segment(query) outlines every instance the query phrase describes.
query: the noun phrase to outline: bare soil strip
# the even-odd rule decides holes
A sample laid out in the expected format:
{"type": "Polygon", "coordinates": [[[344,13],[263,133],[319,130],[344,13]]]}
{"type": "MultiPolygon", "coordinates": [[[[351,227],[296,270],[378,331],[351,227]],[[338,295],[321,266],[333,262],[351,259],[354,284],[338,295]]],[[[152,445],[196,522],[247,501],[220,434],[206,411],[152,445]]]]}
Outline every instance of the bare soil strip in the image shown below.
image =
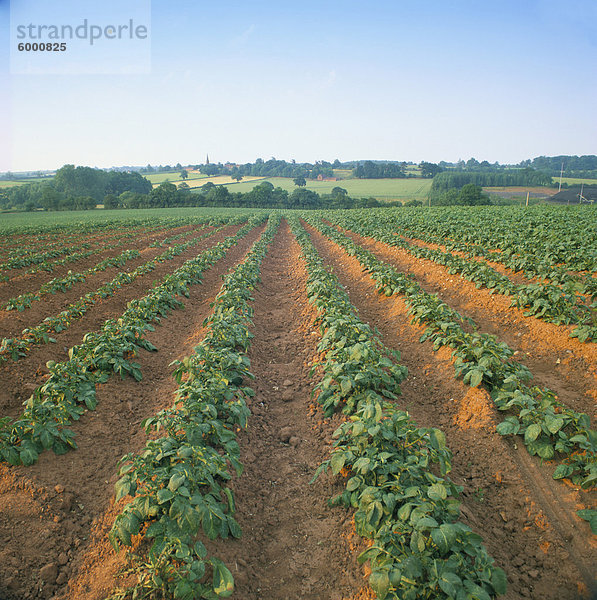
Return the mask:
{"type": "Polygon", "coordinates": [[[411,273],[425,291],[436,294],[445,302],[464,316],[469,316],[477,323],[480,331],[493,334],[506,343],[516,352],[516,359],[525,364],[534,375],[534,384],[551,388],[563,403],[578,411],[587,413],[594,421],[597,403],[597,343],[581,343],[568,335],[570,328],[549,323],[530,317],[524,317],[522,310],[510,307],[510,298],[491,293],[485,289],[477,289],[474,284],[456,275],[449,274],[446,268],[429,260],[412,257],[405,251],[347,231],[354,241],[370,251],[376,256],[401,271],[411,273]]]}
{"type": "Polygon", "coordinates": [[[363,320],[378,328],[386,345],[402,352],[402,363],[408,367],[409,376],[404,384],[400,405],[409,411],[419,425],[439,427],[446,433],[448,444],[454,454],[452,479],[463,488],[463,520],[482,536],[490,553],[507,572],[509,583],[507,598],[573,599],[586,592],[591,582],[591,567],[597,559],[597,548],[589,527],[572,513],[587,500],[578,491],[551,480],[533,460],[521,460],[514,444],[507,441],[494,431],[499,418],[486,391],[466,386],[454,377],[449,351],[433,352],[431,343],[419,343],[423,328],[411,325],[406,305],[399,297],[380,297],[368,275],[363,273],[358,261],[309,227],[315,246],[346,287],[363,320]]]}
{"type": "Polygon", "coordinates": [[[172,312],[147,338],[158,347],[157,353],[141,352],[136,360],[142,365],[143,381],[114,378],[97,388],[98,405],[96,411],[88,412],[72,427],[77,434],[78,449],[60,457],[46,451],[34,466],[17,468],[0,465],[0,504],[3,508],[0,514],[0,599],[7,600],[47,599],[59,594],[68,599],[103,598],[114,586],[114,575],[120,564],[107,543],[107,533],[117,512],[113,507],[114,485],[117,478],[117,462],[126,452],[142,449],[147,439],[140,426],[142,419],[171,404],[177,384],[171,376],[170,362],[189,354],[198,340],[194,335],[211,309],[210,305],[221,286],[222,275],[233,265],[240,261],[263,229],[259,227],[228,251],[228,255],[205,273],[203,284],[191,288],[191,298],[184,299],[185,309],[172,312]]]}

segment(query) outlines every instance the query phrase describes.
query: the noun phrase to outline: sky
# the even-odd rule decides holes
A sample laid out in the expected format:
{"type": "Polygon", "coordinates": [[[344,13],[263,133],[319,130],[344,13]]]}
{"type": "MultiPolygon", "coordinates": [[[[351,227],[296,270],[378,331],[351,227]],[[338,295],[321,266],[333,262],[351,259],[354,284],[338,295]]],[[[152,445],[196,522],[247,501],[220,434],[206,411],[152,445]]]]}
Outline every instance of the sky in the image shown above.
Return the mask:
{"type": "Polygon", "coordinates": [[[510,164],[538,156],[597,154],[597,2],[593,0],[408,0],[304,0],[297,2],[262,0],[232,0],[225,2],[194,0],[119,0],[117,9],[91,0],[53,0],[51,14],[38,10],[41,0],[0,0],[0,172],[55,169],[66,163],[102,167],[126,165],[193,164],[206,162],[246,162],[273,157],[300,162],[344,160],[454,161],[472,158],[510,164]],[[63,55],[17,52],[16,24],[81,22],[82,16],[106,24],[92,6],[105,6],[109,18],[125,24],[132,16],[149,29],[145,40],[97,41],[92,48],[76,39],[63,55]]]}

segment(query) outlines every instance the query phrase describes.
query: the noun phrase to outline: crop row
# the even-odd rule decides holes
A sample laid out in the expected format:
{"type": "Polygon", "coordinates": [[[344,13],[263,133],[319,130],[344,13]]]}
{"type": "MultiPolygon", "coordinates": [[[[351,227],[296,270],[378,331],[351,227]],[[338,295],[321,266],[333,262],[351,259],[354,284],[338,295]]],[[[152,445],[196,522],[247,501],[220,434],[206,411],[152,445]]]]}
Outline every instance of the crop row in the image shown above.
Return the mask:
{"type": "Polygon", "coordinates": [[[93,291],[89,292],[67,307],[57,315],[46,317],[40,324],[23,330],[21,336],[10,338],[3,338],[0,344],[0,363],[4,362],[11,358],[16,361],[26,356],[37,345],[56,342],[50,335],[66,330],[71,325],[73,321],[82,318],[98,301],[112,296],[125,285],[129,285],[139,278],[154,270],[159,264],[178,256],[191,247],[197,245],[206,238],[212,236],[225,225],[218,228],[187,242],[170,247],[166,251],[141,265],[132,271],[126,272],[120,272],[111,280],[103,284],[93,291]]]}
{"type": "Polygon", "coordinates": [[[332,505],[342,504],[356,509],[354,520],[357,533],[370,541],[370,547],[358,557],[360,562],[369,561],[371,567],[370,584],[379,599],[398,598],[405,600],[447,598],[463,599],[472,598],[487,600],[506,591],[506,576],[484,549],[481,537],[459,522],[459,488],[449,480],[451,453],[446,446],[444,433],[434,428],[420,428],[393,402],[400,393],[399,383],[406,377],[406,368],[398,364],[399,354],[387,348],[368,326],[359,320],[347,294],[332,273],[326,269],[307,235],[294,217],[291,226],[302,248],[309,272],[307,294],[319,313],[317,320],[322,337],[318,350],[325,356],[318,366],[324,375],[317,389],[319,402],[328,416],[335,410],[340,410],[349,417],[333,435],[336,439],[331,457],[320,466],[316,474],[328,468],[345,478],[345,491],[330,501],[332,505]]]}
{"type": "Polygon", "coordinates": [[[560,265],[570,270],[594,272],[597,268],[597,246],[596,211],[594,207],[584,206],[567,208],[542,206],[529,208],[511,207],[471,208],[437,208],[430,211],[376,211],[377,216],[392,222],[395,228],[412,237],[431,235],[446,242],[454,240],[475,247],[480,246],[506,256],[524,261],[528,258],[547,269],[554,265],[560,265]]]}
{"type": "Polygon", "coordinates": [[[544,283],[535,283],[526,285],[516,284],[487,265],[471,259],[464,259],[451,253],[412,244],[396,234],[394,228],[387,224],[380,224],[379,218],[362,216],[358,218],[345,216],[337,217],[327,213],[330,221],[350,229],[361,235],[368,236],[392,246],[403,248],[414,257],[428,259],[445,266],[451,274],[457,273],[476,284],[477,288],[484,287],[503,295],[509,295],[513,298],[510,305],[525,310],[525,316],[533,316],[556,324],[577,325],[570,335],[578,338],[581,342],[597,340],[597,301],[591,306],[586,305],[582,296],[565,291],[557,285],[544,283]]]}
{"type": "Polygon", "coordinates": [[[121,267],[129,261],[139,256],[139,250],[124,250],[120,255],[113,257],[109,257],[99,262],[95,265],[81,272],[74,272],[69,270],[65,277],[55,278],[44,284],[35,292],[28,292],[9,299],[2,308],[8,311],[15,310],[21,312],[28,308],[30,308],[33,302],[41,300],[45,295],[60,292],[64,293],[73,287],[76,283],[85,281],[88,276],[98,272],[102,272],[111,267],[121,267]]]}
{"type": "MultiPolygon", "coordinates": [[[[427,293],[410,277],[397,271],[354,242],[349,236],[309,216],[310,223],[356,258],[376,283],[377,290],[387,296],[402,295],[414,322],[428,326],[420,340],[432,340],[434,351],[445,345],[452,347],[456,376],[463,376],[463,381],[474,388],[482,383],[488,387],[497,408],[510,414],[496,429],[501,435],[521,435],[530,454],[545,459],[553,459],[557,452],[567,457],[556,469],[554,479],[567,478],[587,489],[595,486],[597,479],[597,432],[591,429],[589,415],[579,413],[561,403],[550,389],[525,385],[533,377],[527,367],[511,359],[514,353],[508,345],[489,334],[476,332],[468,333],[463,328],[464,318],[440,300],[436,295],[427,293]]],[[[468,324],[475,324],[467,318],[468,324]]]]}
{"type": "Polygon", "coordinates": [[[116,498],[133,497],[116,519],[109,536],[115,548],[132,545],[132,536],[140,533],[153,541],[146,558],[131,555],[132,571],[137,577],[137,584],[114,593],[112,599],[159,597],[172,597],[180,600],[226,598],[234,592],[233,574],[215,557],[208,558],[206,547],[197,537],[201,532],[210,539],[241,536],[241,529],[234,518],[235,508],[233,494],[227,484],[231,477],[231,466],[239,476],[242,471],[236,432],[245,427],[250,413],[244,399],[255,393],[243,384],[252,377],[246,352],[250,344],[251,293],[259,281],[260,265],[276,232],[281,218],[274,216],[243,262],[226,276],[223,286],[213,304],[213,313],[206,319],[207,335],[188,358],[176,362],[174,375],[179,386],[173,406],[144,421],[143,425],[147,433],[165,433],[162,437],[149,441],[139,454],[128,453],[120,462],[120,478],[116,485],[116,498]]]}
{"type": "MultiPolygon", "coordinates": [[[[100,247],[92,248],[92,242],[88,239],[80,245],[70,245],[67,241],[69,232],[77,231],[77,238],[81,237],[78,229],[73,226],[66,228],[59,240],[53,246],[45,248],[38,243],[21,249],[22,255],[18,255],[0,264],[0,271],[19,269],[32,265],[25,273],[35,273],[41,271],[52,272],[56,267],[77,262],[95,254],[100,254],[106,250],[123,246],[131,242],[131,233],[137,229],[145,233],[156,232],[190,224],[189,219],[166,219],[152,224],[146,223],[141,230],[138,221],[132,221],[128,223],[112,222],[110,227],[97,223],[92,227],[82,227],[85,234],[95,233],[101,228],[106,234],[113,229],[116,233],[112,235],[113,243],[107,244],[108,235],[102,238],[100,247]],[[65,258],[55,258],[65,254],[65,258]],[[83,247],[83,251],[76,250],[83,247]],[[122,229],[128,230],[123,233],[122,229]]],[[[8,273],[0,275],[0,281],[7,281],[9,277],[8,273]]],[[[205,219],[193,219],[192,223],[197,224],[210,218],[205,219]]],[[[11,236],[6,235],[9,241],[11,236]]]]}
{"type": "Polygon", "coordinates": [[[149,247],[156,248],[162,247],[170,244],[175,241],[178,241],[194,233],[194,229],[167,237],[161,240],[156,240],[148,245],[149,247]]]}
{"type": "Polygon", "coordinates": [[[88,409],[93,410],[96,405],[96,384],[106,382],[111,374],[117,373],[124,378],[127,374],[140,381],[142,376],[139,364],[131,360],[140,348],[150,351],[157,350],[144,336],[144,332],[153,330],[152,323],[157,323],[172,310],[184,306],[178,296],[188,296],[188,286],[200,283],[203,272],[225,256],[227,251],[265,218],[261,215],[252,219],[234,235],[187,261],[175,271],[165,276],[160,284],[155,286],[141,299],[131,301],[120,318],[107,320],[100,331],[87,333],[80,344],[69,349],[69,360],[61,363],[48,362],[49,377],[43,385],[37,388],[27,402],[25,412],[12,424],[8,418],[0,419],[0,459],[11,464],[33,464],[42,450],[51,449],[60,455],[75,446],[73,431],[66,427],[88,409]]]}
{"type": "Polygon", "coordinates": [[[518,254],[510,250],[492,250],[478,244],[468,243],[453,239],[445,239],[430,233],[420,233],[415,236],[423,241],[445,245],[447,251],[456,251],[461,252],[468,258],[480,257],[486,260],[499,263],[515,272],[521,272],[528,278],[536,277],[562,286],[564,291],[571,294],[578,293],[587,295],[597,300],[597,280],[589,274],[571,272],[567,266],[555,264],[544,257],[533,254],[518,254]]]}

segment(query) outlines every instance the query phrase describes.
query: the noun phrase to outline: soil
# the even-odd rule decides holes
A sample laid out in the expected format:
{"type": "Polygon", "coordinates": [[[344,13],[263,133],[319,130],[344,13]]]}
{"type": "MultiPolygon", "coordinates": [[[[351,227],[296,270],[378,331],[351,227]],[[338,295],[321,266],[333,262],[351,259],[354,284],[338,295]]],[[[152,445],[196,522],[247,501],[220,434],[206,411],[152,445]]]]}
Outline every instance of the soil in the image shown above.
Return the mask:
{"type": "MultiPolygon", "coordinates": [[[[271,599],[371,600],[375,597],[366,585],[366,572],[355,559],[365,545],[355,534],[351,511],[327,506],[326,500],[340,490],[340,481],[326,474],[310,485],[315,469],[329,454],[332,433],[342,420],[325,420],[310,396],[319,374],[309,374],[317,355],[318,331],[312,326],[315,314],[305,295],[306,270],[297,244],[284,221],[262,265],[261,283],[254,293],[253,342],[249,352],[255,392],[248,427],[238,434],[244,473],[232,481],[242,538],[208,543],[208,551],[224,560],[236,578],[235,598],[244,600],[271,599]]],[[[204,275],[203,284],[192,287],[184,309],[172,312],[148,337],[159,351],[139,353],[143,381],[112,379],[98,388],[98,406],[73,425],[79,449],[60,457],[46,451],[34,467],[0,467],[0,600],[101,600],[115,588],[114,576],[124,564],[123,553],[113,552],[106,535],[126,499],[113,503],[118,460],[124,453],[141,450],[147,439],[140,426],[142,419],[172,404],[175,384],[170,363],[191,353],[204,334],[202,324],[220,287],[222,274],[241,260],[264,227],[254,230],[204,275]]],[[[485,390],[468,388],[455,378],[449,351],[433,352],[430,344],[418,342],[422,329],[411,324],[402,299],[381,297],[355,259],[310,229],[315,245],[346,287],[363,320],[377,327],[385,344],[400,351],[409,372],[399,402],[419,425],[443,428],[454,455],[451,477],[462,488],[462,520],[482,535],[489,552],[508,573],[509,589],[505,599],[533,598],[571,600],[587,596],[597,551],[588,523],[577,518],[574,511],[589,504],[589,495],[550,478],[550,465],[540,465],[521,447],[494,432],[499,416],[485,390]]],[[[465,290],[461,279],[435,270],[436,265],[406,259],[385,246],[360,238],[360,242],[394,265],[403,264],[423,285],[440,291],[455,309],[469,311],[482,330],[494,330],[517,342],[526,362],[538,379],[578,406],[590,407],[589,389],[597,389],[593,373],[587,372],[594,358],[567,338],[547,340],[525,320],[497,309],[473,287],[465,290]]],[[[0,368],[0,414],[17,414],[22,400],[44,379],[45,361],[65,358],[63,348],[78,342],[85,332],[99,328],[105,319],[121,313],[129,299],[143,295],[151,282],[237,229],[229,227],[178,258],[163,264],[146,279],[125,287],[62,334],[57,344],[40,347],[23,360],[0,368]]],[[[87,281],[80,288],[79,296],[89,289],[87,281]]]]}

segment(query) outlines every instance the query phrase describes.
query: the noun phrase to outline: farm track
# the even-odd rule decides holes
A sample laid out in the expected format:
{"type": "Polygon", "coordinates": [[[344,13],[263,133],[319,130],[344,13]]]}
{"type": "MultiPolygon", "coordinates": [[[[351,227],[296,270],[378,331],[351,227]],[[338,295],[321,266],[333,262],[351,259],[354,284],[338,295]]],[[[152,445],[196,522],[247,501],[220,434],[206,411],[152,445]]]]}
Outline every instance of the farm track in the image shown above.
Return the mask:
{"type": "Polygon", "coordinates": [[[5,600],[47,599],[59,594],[70,599],[103,598],[114,586],[114,575],[121,565],[108,544],[107,533],[118,510],[113,503],[118,460],[127,452],[141,450],[147,438],[140,426],[141,420],[170,405],[177,385],[171,374],[170,361],[187,356],[201,338],[203,320],[210,312],[210,305],[221,286],[222,275],[241,260],[264,227],[260,225],[226,253],[225,257],[205,273],[202,284],[191,288],[189,299],[182,298],[186,309],[173,311],[154,331],[145,335],[158,349],[157,353],[140,352],[137,358],[143,374],[143,380],[112,378],[97,389],[98,407],[87,413],[71,427],[77,434],[78,449],[60,457],[46,451],[41,455],[38,463],[31,467],[11,468],[0,464],[0,503],[3,507],[0,520],[0,599],[5,600]]]}
{"type": "MultiPolygon", "coordinates": [[[[4,303],[11,298],[27,292],[36,292],[44,284],[55,278],[64,277],[69,271],[80,272],[92,267],[105,258],[118,256],[126,249],[136,249],[143,253],[147,254],[146,261],[150,256],[150,251],[159,252],[159,249],[150,248],[149,244],[156,240],[160,240],[190,229],[194,226],[184,226],[165,231],[145,233],[132,239],[122,246],[100,252],[80,261],[56,267],[52,273],[42,271],[31,274],[21,274],[7,282],[0,283],[0,305],[4,303]]],[[[30,308],[22,313],[15,311],[0,311],[0,326],[7,320],[16,319],[21,316],[25,317],[30,308]]],[[[114,269],[108,268],[103,274],[107,273],[114,269]]],[[[44,301],[49,300],[50,296],[45,296],[44,301]]],[[[76,285],[71,289],[77,289],[76,285]]],[[[64,295],[59,293],[55,296],[64,295]]],[[[127,265],[134,262],[130,261],[127,265]]]]}
{"type": "MultiPolygon", "coordinates": [[[[50,360],[59,361],[68,360],[68,349],[74,345],[79,343],[86,332],[99,330],[107,319],[119,317],[124,311],[128,302],[145,295],[152,284],[175,270],[187,260],[195,256],[204,250],[213,246],[229,235],[235,234],[241,226],[230,226],[203,241],[174,258],[158,264],[154,270],[140,277],[130,284],[122,286],[113,296],[100,300],[80,319],[74,320],[71,326],[63,332],[53,335],[56,343],[44,344],[34,347],[28,356],[16,362],[8,361],[0,366],[0,381],[4,382],[0,390],[0,415],[15,417],[21,412],[23,403],[31,394],[34,389],[42,384],[47,373],[46,362],[50,360]]],[[[99,284],[94,287],[86,282],[78,294],[83,294],[90,289],[96,289],[99,284]]],[[[40,307],[32,309],[38,313],[47,303],[38,303],[40,307]]],[[[38,323],[43,319],[43,313],[38,315],[38,323]]],[[[152,256],[148,254],[143,262],[149,260],[152,256]]],[[[157,249],[158,254],[164,249],[157,249]]]]}
{"type": "Polygon", "coordinates": [[[440,299],[464,316],[471,317],[477,324],[480,331],[495,335],[519,353],[514,357],[527,366],[534,375],[533,384],[548,387],[558,394],[560,400],[575,410],[587,413],[594,423],[597,400],[597,343],[581,343],[568,335],[570,327],[557,325],[522,315],[523,311],[511,306],[509,297],[493,294],[488,289],[477,289],[474,284],[455,274],[450,274],[446,268],[429,260],[412,257],[404,250],[386,245],[371,238],[366,238],[350,231],[345,231],[354,241],[400,271],[411,273],[426,292],[437,294],[440,299]]]}
{"type": "Polygon", "coordinates": [[[521,457],[517,448],[494,431],[499,417],[488,394],[482,389],[470,388],[454,378],[449,351],[433,352],[431,343],[419,343],[423,328],[411,324],[406,305],[400,298],[379,296],[373,283],[357,261],[313,229],[308,227],[316,248],[346,287],[363,320],[378,328],[386,345],[401,352],[401,363],[408,367],[409,375],[401,387],[403,392],[397,403],[408,410],[418,425],[438,427],[446,433],[448,445],[454,453],[452,479],[463,488],[463,516],[466,523],[483,536],[488,551],[506,571],[509,581],[508,599],[521,598],[568,599],[579,598],[591,583],[591,567],[597,556],[597,550],[588,527],[572,514],[581,499],[576,491],[550,479],[550,475],[533,460],[521,457]]]}

